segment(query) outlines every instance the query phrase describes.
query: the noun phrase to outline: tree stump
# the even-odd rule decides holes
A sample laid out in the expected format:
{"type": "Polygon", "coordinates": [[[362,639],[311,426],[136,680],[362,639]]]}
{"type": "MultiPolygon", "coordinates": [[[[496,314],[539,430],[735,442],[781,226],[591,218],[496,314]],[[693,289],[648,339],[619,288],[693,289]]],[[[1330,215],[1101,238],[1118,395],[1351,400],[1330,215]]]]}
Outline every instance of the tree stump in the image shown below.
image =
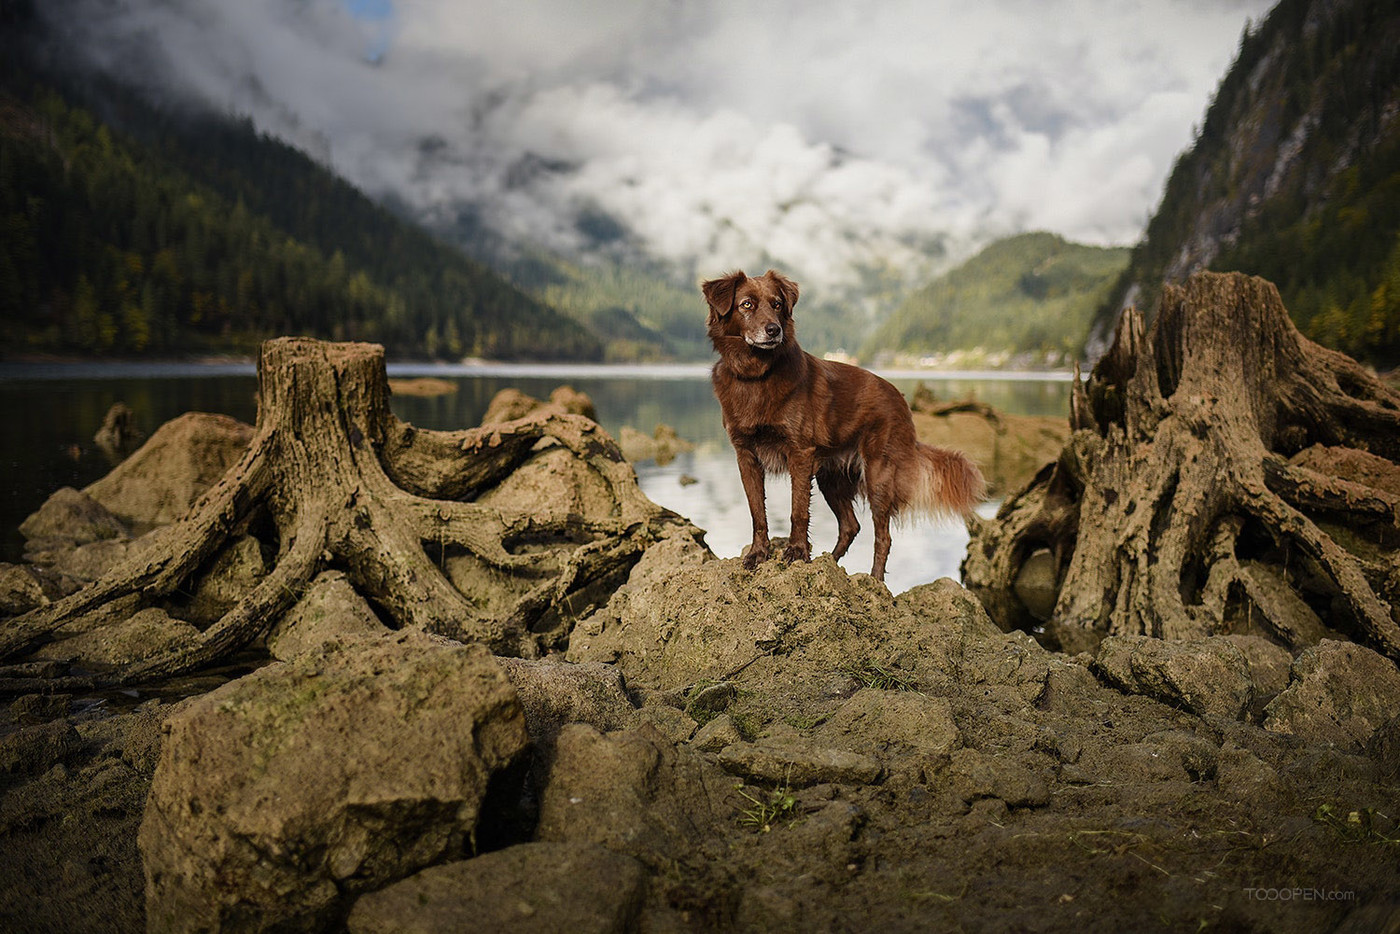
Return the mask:
{"type": "Polygon", "coordinates": [[[341,570],[391,628],[414,627],[462,641],[483,642],[496,654],[536,656],[541,648],[532,628],[552,614],[581,612],[580,599],[607,593],[621,583],[651,540],[689,524],[646,499],[616,445],[594,422],[581,416],[547,413],[460,432],[420,431],[392,415],[382,346],[284,337],[264,343],[258,367],[260,402],[256,433],[244,455],[181,521],[157,531],[152,544],[103,578],[63,600],[16,618],[0,629],[0,658],[14,658],[63,628],[94,628],[189,593],[223,547],[236,537],[252,534],[275,559],[271,571],[227,613],[186,646],[101,676],[99,683],[123,684],[154,680],[212,665],[250,643],[297,601],[310,580],[323,569],[341,570]],[[615,504],[607,517],[539,519],[534,509],[511,513],[473,501],[545,447],[562,446],[602,479],[615,504]],[[506,613],[484,613],[451,584],[439,565],[462,553],[473,556],[496,574],[530,582],[506,613]]]}
{"type": "Polygon", "coordinates": [[[1272,283],[1238,274],[1199,274],[1180,287],[1167,287],[1152,330],[1145,334],[1141,315],[1132,308],[1121,318],[1112,346],[1084,384],[1077,375],[1071,401],[1072,437],[1056,461],[1005,502],[995,519],[975,525],[963,575],[1002,627],[1041,630],[1046,641],[1069,652],[1090,649],[1107,634],[1144,634],[1172,640],[1241,632],[1265,636],[1295,651],[1326,636],[1348,636],[1400,661],[1400,397],[1348,357],[1309,342],[1295,329],[1272,283]],[[1015,592],[1034,566],[1052,568],[1056,595],[1049,619],[1036,619],[1015,592]]]}

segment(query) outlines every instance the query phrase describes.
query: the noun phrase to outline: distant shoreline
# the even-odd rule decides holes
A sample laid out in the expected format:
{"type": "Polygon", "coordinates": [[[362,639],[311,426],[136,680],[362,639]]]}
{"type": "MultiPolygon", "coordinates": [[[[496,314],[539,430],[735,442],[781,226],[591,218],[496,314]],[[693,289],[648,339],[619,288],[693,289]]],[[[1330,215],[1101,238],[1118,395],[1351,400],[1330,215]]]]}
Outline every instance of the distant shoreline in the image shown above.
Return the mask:
{"type": "MultiPolygon", "coordinates": [[[[389,377],[602,378],[665,379],[708,379],[711,364],[707,362],[632,364],[536,362],[502,362],[440,363],[407,361],[387,363],[389,377]]],[[[208,376],[256,376],[256,364],[251,358],[205,358],[196,360],[120,360],[40,359],[0,361],[0,381],[144,378],[188,378],[208,376]]],[[[876,367],[871,370],[886,379],[922,379],[983,381],[988,380],[1067,382],[1074,377],[1070,370],[976,370],[876,367]]]]}

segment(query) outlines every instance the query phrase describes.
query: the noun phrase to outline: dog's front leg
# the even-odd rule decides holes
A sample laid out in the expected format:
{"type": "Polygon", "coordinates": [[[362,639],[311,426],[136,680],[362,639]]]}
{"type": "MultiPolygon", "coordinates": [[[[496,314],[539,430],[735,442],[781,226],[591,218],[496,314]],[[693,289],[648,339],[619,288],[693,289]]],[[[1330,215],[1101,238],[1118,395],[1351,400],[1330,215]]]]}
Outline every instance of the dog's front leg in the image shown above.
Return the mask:
{"type": "Polygon", "coordinates": [[[743,567],[751,570],[769,557],[768,525],[766,515],[764,475],[763,466],[756,452],[746,447],[736,447],[736,455],[741,479],[751,515],[753,531],[752,542],[743,560],[743,567]]]}
{"type": "Polygon", "coordinates": [[[790,474],[792,495],[791,532],[788,545],[783,556],[785,561],[810,561],[809,527],[811,494],[814,473],[815,449],[808,448],[795,450],[789,455],[788,464],[790,474]]]}

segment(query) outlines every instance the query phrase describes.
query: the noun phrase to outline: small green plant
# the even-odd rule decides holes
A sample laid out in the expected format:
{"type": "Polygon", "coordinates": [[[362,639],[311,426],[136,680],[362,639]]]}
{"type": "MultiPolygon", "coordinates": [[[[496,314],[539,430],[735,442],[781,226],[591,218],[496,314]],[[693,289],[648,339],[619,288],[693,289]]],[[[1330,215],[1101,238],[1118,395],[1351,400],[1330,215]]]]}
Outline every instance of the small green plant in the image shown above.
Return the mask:
{"type": "Polygon", "coordinates": [[[811,714],[809,715],[788,715],[783,718],[783,722],[804,733],[811,731],[826,721],[827,717],[823,714],[811,714]]]}
{"type": "Polygon", "coordinates": [[[743,741],[750,742],[755,740],[763,730],[764,722],[762,718],[757,712],[750,710],[738,710],[731,708],[727,713],[743,741]]]}
{"type": "Polygon", "coordinates": [[[862,663],[852,664],[843,668],[842,672],[855,679],[865,687],[883,690],[916,691],[916,683],[911,674],[898,670],[892,666],[880,664],[867,659],[862,663]]]}
{"type": "Polygon", "coordinates": [[[742,784],[736,785],[736,789],[742,798],[749,802],[749,806],[741,809],[738,821],[741,826],[749,827],[757,832],[768,833],[774,824],[780,821],[791,819],[796,813],[796,800],[786,783],[772,790],[765,800],[749,793],[742,784]]]}
{"type": "Polygon", "coordinates": [[[716,709],[694,706],[687,708],[686,712],[694,721],[697,727],[703,727],[718,716],[722,712],[716,709]]]}

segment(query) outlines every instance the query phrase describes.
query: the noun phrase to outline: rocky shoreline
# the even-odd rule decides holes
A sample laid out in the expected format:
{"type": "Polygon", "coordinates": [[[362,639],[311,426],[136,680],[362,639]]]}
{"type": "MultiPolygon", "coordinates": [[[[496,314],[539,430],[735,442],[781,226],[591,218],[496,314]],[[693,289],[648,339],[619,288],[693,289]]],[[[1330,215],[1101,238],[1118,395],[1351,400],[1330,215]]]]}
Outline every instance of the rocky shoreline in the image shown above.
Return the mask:
{"type": "MultiPolygon", "coordinates": [[[[576,622],[561,649],[538,659],[507,658],[412,629],[391,630],[335,571],[322,572],[262,644],[217,668],[151,688],[93,691],[81,678],[181,627],[202,625],[260,573],[256,548],[208,577],[181,610],[55,641],[4,684],[12,701],[0,719],[0,926],[21,931],[242,930],[457,931],[1388,930],[1400,921],[1396,855],[1400,840],[1400,670],[1358,643],[1326,640],[1295,654],[1257,636],[1221,636],[1181,642],[1112,635],[1078,655],[1047,651],[1025,632],[1001,632],[970,592],[946,579],[895,595],[866,575],[849,575],[827,556],[792,566],[715,559],[695,536],[675,534],[648,546],[619,588],[576,622]]],[[[144,546],[126,517],[111,509],[128,483],[61,496],[31,528],[34,563],[3,568],[4,613],[58,597],[144,546]]],[[[223,431],[224,447],[166,436],[171,450],[203,451],[180,468],[148,453],[147,500],[180,514],[248,439],[233,425],[198,425],[223,431]]]]}

